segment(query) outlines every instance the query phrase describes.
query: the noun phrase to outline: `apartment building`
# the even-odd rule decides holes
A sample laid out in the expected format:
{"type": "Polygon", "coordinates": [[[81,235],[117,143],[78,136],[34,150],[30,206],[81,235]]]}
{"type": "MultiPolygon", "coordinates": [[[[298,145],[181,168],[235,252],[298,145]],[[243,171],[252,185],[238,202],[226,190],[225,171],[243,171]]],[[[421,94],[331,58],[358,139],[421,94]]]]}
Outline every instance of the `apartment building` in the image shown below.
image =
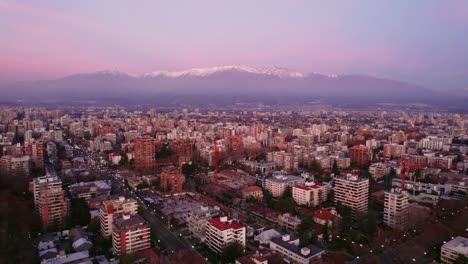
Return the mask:
{"type": "Polygon", "coordinates": [[[361,165],[363,165],[368,164],[368,163],[370,159],[369,153],[369,149],[365,146],[363,145],[359,145],[357,146],[351,147],[349,150],[349,156],[351,163],[355,163],[361,165]]]}
{"type": "Polygon", "coordinates": [[[300,184],[304,184],[304,180],[300,177],[295,176],[291,175],[279,174],[275,174],[273,177],[265,179],[265,188],[269,191],[271,192],[274,197],[280,197],[284,192],[288,186],[292,188],[294,186],[300,184]]]}
{"type": "Polygon", "coordinates": [[[237,242],[245,247],[246,243],[246,227],[235,220],[229,218],[225,216],[223,217],[215,218],[208,221],[206,228],[206,243],[210,249],[217,253],[221,253],[224,247],[230,243],[237,242]]]}
{"type": "Polygon", "coordinates": [[[42,141],[38,141],[36,142],[26,142],[24,146],[24,151],[25,155],[29,156],[31,161],[32,166],[37,169],[41,169],[44,168],[44,145],[42,141]]]}
{"type": "Polygon", "coordinates": [[[44,185],[39,188],[38,194],[38,198],[37,209],[39,213],[42,223],[44,229],[48,228],[49,226],[60,227],[64,225],[66,216],[67,216],[69,207],[69,200],[66,198],[61,186],[44,186],[44,185]]]}
{"type": "Polygon", "coordinates": [[[34,178],[32,182],[30,182],[29,190],[33,193],[35,207],[37,212],[39,212],[39,204],[41,200],[40,192],[41,190],[43,191],[49,189],[53,189],[57,187],[61,188],[62,186],[62,182],[57,176],[53,176],[47,175],[46,176],[42,176],[40,177],[34,178]]]}
{"type": "Polygon", "coordinates": [[[386,144],[384,145],[383,154],[385,158],[397,158],[402,157],[405,153],[405,147],[406,146],[393,143],[391,144],[386,144]]]}
{"type": "Polygon", "coordinates": [[[298,156],[294,155],[293,153],[289,153],[284,151],[279,151],[277,152],[271,152],[267,153],[267,161],[272,161],[276,163],[277,167],[285,170],[291,172],[297,170],[299,162],[299,160],[298,156]]]}
{"type": "Polygon", "coordinates": [[[2,156],[0,159],[0,173],[3,175],[7,175],[11,177],[16,177],[25,178],[29,176],[30,174],[30,157],[26,155],[24,156],[17,156],[5,155],[7,156],[2,156]]]}
{"type": "Polygon", "coordinates": [[[138,207],[136,200],[132,199],[126,199],[122,195],[120,197],[102,202],[100,209],[100,215],[101,233],[104,237],[108,237],[112,235],[112,228],[114,219],[123,215],[136,215],[138,207]]]}
{"type": "Polygon", "coordinates": [[[217,208],[206,206],[201,206],[196,208],[190,212],[187,218],[187,226],[192,236],[204,242],[205,240],[206,228],[208,221],[212,219],[215,216],[219,216],[219,208],[217,208]]]}
{"type": "Polygon", "coordinates": [[[453,263],[457,260],[459,256],[464,256],[468,257],[468,238],[462,237],[463,236],[459,236],[444,244],[441,248],[441,262],[447,264],[453,263]]]}
{"type": "Polygon", "coordinates": [[[322,255],[325,254],[325,250],[316,246],[311,244],[301,248],[298,238],[294,239],[288,234],[286,234],[279,237],[275,237],[271,239],[270,244],[270,249],[281,254],[286,262],[286,263],[305,264],[317,264],[323,262],[322,255]]]}
{"type": "Polygon", "coordinates": [[[355,216],[358,214],[366,214],[368,210],[369,183],[369,179],[365,179],[361,178],[356,175],[346,174],[348,175],[335,178],[335,193],[334,195],[335,203],[341,202],[341,204],[346,205],[352,208],[353,216],[355,216]]]}
{"type": "Polygon", "coordinates": [[[85,198],[83,199],[88,200],[91,198],[106,197],[110,195],[111,187],[106,182],[102,181],[96,181],[92,182],[81,182],[74,184],[70,185],[69,187],[71,195],[74,198],[85,198]]]}
{"type": "Polygon", "coordinates": [[[292,196],[298,205],[304,205],[314,207],[319,205],[327,200],[327,188],[325,184],[320,183],[306,182],[305,185],[295,185],[292,189],[292,196]]]}
{"type": "Polygon", "coordinates": [[[384,201],[384,223],[392,228],[396,228],[401,230],[405,230],[408,226],[409,222],[408,221],[409,216],[408,203],[409,199],[406,191],[400,189],[396,189],[392,188],[391,191],[386,191],[384,201]]]}
{"type": "Polygon", "coordinates": [[[174,166],[171,166],[163,168],[162,172],[160,176],[160,185],[162,189],[162,190],[167,191],[178,193],[178,192],[182,192],[182,180],[183,182],[182,175],[178,167],[174,166]]]}
{"type": "Polygon", "coordinates": [[[122,217],[116,218],[113,224],[112,235],[112,245],[113,251],[115,255],[119,255],[123,253],[133,253],[140,250],[146,249],[151,247],[151,241],[150,226],[141,216],[137,215],[129,216],[131,215],[123,215],[122,217]]]}

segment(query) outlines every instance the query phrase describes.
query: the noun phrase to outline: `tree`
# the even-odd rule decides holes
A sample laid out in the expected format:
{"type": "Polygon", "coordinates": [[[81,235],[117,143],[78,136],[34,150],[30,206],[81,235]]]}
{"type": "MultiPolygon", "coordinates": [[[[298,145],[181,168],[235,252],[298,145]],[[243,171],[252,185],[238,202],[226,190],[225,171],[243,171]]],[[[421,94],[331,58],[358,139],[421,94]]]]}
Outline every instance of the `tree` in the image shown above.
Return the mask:
{"type": "Polygon", "coordinates": [[[89,224],[90,220],[89,207],[85,199],[81,198],[79,199],[72,199],[71,202],[71,225],[74,226],[85,226],[89,224]]]}
{"type": "Polygon", "coordinates": [[[298,232],[301,243],[304,243],[301,245],[306,245],[311,238],[312,236],[312,227],[314,224],[313,216],[308,215],[301,220],[301,224],[298,227],[298,232]]]}
{"type": "Polygon", "coordinates": [[[387,186],[391,186],[392,180],[396,175],[396,170],[393,168],[391,168],[385,179],[385,183],[387,188],[389,187],[387,186]]]}
{"type": "Polygon", "coordinates": [[[377,229],[377,220],[375,212],[373,210],[369,210],[367,214],[367,217],[365,221],[364,230],[365,233],[372,236],[376,231],[377,229]]]}
{"type": "Polygon", "coordinates": [[[328,224],[325,224],[323,228],[323,237],[324,241],[328,242],[329,240],[329,229],[328,224]]]}
{"type": "Polygon", "coordinates": [[[147,183],[143,182],[139,184],[135,187],[138,189],[144,189],[149,187],[147,183]]]}
{"type": "Polygon", "coordinates": [[[183,164],[182,167],[182,173],[185,175],[193,175],[198,168],[194,163],[190,164],[183,164]]]}
{"type": "Polygon", "coordinates": [[[282,212],[283,213],[290,213],[292,214],[296,212],[296,204],[295,200],[291,197],[286,197],[288,198],[282,198],[277,201],[274,205],[274,209],[282,212]]]}
{"type": "Polygon", "coordinates": [[[232,242],[234,243],[227,244],[223,249],[221,255],[221,259],[223,263],[233,263],[238,257],[242,256],[244,251],[244,248],[240,243],[236,242],[232,242]]]}
{"type": "Polygon", "coordinates": [[[286,186],[286,187],[282,195],[282,197],[283,199],[288,197],[292,197],[292,187],[290,186],[286,186]]]}
{"type": "Polygon", "coordinates": [[[339,225],[339,230],[343,233],[348,230],[351,227],[352,223],[352,208],[348,206],[341,204],[341,202],[338,202],[336,206],[337,212],[339,213],[342,218],[339,225]]]}
{"type": "Polygon", "coordinates": [[[332,166],[332,171],[335,175],[336,176],[340,175],[340,171],[338,167],[337,162],[338,161],[334,160],[333,167],[332,166]]]}
{"type": "Polygon", "coordinates": [[[125,254],[127,253],[122,253],[119,258],[120,263],[123,264],[130,264],[134,263],[135,259],[133,255],[125,254]]]}
{"type": "Polygon", "coordinates": [[[468,256],[460,255],[454,263],[457,264],[468,264],[468,256]]]}

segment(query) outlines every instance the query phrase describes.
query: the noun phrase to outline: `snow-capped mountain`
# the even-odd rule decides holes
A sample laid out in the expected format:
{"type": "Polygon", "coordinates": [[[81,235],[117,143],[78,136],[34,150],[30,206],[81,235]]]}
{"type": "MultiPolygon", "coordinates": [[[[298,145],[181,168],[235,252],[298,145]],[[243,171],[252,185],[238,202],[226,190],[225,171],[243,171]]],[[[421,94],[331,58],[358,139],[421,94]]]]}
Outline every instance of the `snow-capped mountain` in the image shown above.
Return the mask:
{"type": "Polygon", "coordinates": [[[186,70],[180,71],[157,71],[149,73],[143,75],[144,78],[155,77],[165,77],[174,78],[186,76],[206,77],[217,73],[233,71],[240,72],[255,74],[274,76],[278,77],[282,79],[295,78],[303,78],[307,76],[307,75],[300,72],[294,71],[288,69],[276,67],[266,68],[256,68],[248,66],[238,65],[229,65],[225,66],[219,66],[203,68],[194,68],[186,70]]]}
{"type": "Polygon", "coordinates": [[[266,68],[258,68],[236,65],[205,68],[197,68],[181,71],[158,71],[151,73],[137,76],[114,70],[72,75],[60,79],[28,82],[14,83],[0,88],[2,92],[2,100],[21,100],[42,101],[46,100],[67,101],[85,101],[89,100],[111,102],[136,103],[180,104],[197,102],[202,105],[215,103],[222,104],[227,104],[235,102],[256,101],[291,103],[309,102],[318,100],[341,104],[365,105],[383,103],[422,103],[455,106],[459,106],[466,109],[466,98],[460,90],[452,94],[433,91],[414,84],[362,75],[326,75],[315,73],[306,74],[286,69],[276,67],[266,68]]]}

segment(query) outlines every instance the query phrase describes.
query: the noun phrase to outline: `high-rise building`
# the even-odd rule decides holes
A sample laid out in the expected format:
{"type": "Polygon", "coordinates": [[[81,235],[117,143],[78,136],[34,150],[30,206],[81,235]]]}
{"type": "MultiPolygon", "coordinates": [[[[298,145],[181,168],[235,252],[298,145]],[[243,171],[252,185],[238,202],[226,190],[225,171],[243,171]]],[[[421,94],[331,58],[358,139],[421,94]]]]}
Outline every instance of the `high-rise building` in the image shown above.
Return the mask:
{"type": "Polygon", "coordinates": [[[383,151],[384,153],[384,157],[389,158],[395,158],[403,156],[404,153],[405,155],[405,147],[406,146],[393,143],[391,144],[385,144],[384,147],[383,151]]]}
{"type": "Polygon", "coordinates": [[[384,209],[384,223],[392,228],[396,228],[401,230],[405,230],[408,226],[409,211],[408,210],[408,195],[406,191],[402,190],[396,190],[392,188],[391,191],[385,192],[384,209]]]}
{"type": "Polygon", "coordinates": [[[137,203],[135,199],[126,199],[122,196],[118,197],[119,198],[108,200],[103,202],[100,208],[100,216],[101,232],[102,236],[107,237],[112,234],[112,228],[114,219],[123,215],[133,215],[137,214],[138,207],[137,203]]]}
{"type": "Polygon", "coordinates": [[[174,166],[171,166],[163,168],[162,172],[160,176],[160,185],[163,191],[180,192],[182,192],[182,175],[180,172],[178,167],[174,166]]]}
{"type": "Polygon", "coordinates": [[[224,247],[230,243],[237,242],[241,245],[245,247],[246,243],[246,227],[234,220],[227,217],[221,217],[209,220],[206,229],[206,243],[210,249],[218,253],[221,253],[224,247]]]}
{"type": "Polygon", "coordinates": [[[30,157],[33,168],[38,169],[43,169],[44,167],[44,145],[42,141],[38,141],[36,142],[26,142],[24,146],[24,153],[30,157]]]}
{"type": "Polygon", "coordinates": [[[364,179],[359,177],[355,175],[348,174],[348,175],[335,178],[335,191],[334,195],[335,203],[340,202],[344,205],[351,207],[352,209],[353,216],[356,216],[358,214],[366,214],[368,210],[369,183],[369,179],[364,179]]]}
{"type": "Polygon", "coordinates": [[[124,216],[115,219],[113,224],[112,235],[112,246],[114,254],[119,255],[123,253],[133,253],[140,250],[146,249],[151,247],[151,243],[150,226],[141,216],[137,215],[122,215],[124,216]]]}
{"type": "Polygon", "coordinates": [[[0,173],[3,175],[9,176],[17,178],[27,178],[30,174],[30,157],[28,156],[17,156],[5,155],[7,156],[2,156],[0,159],[0,173]]]}
{"type": "Polygon", "coordinates": [[[139,137],[134,139],[134,150],[135,154],[134,159],[134,166],[140,169],[151,168],[154,162],[155,154],[155,143],[154,138],[153,138],[148,135],[144,135],[143,137],[139,137]]]}
{"type": "Polygon", "coordinates": [[[39,208],[38,208],[40,201],[41,197],[40,195],[40,191],[51,189],[53,189],[57,187],[62,187],[62,182],[57,176],[53,176],[45,175],[47,176],[43,176],[35,178],[34,178],[32,182],[30,182],[30,191],[33,193],[35,206],[36,209],[39,213],[39,208]]]}
{"type": "Polygon", "coordinates": [[[362,145],[356,145],[358,146],[351,147],[349,150],[349,157],[351,161],[351,163],[355,163],[360,165],[364,165],[368,163],[370,158],[369,157],[369,150],[366,146],[362,145]]]}
{"type": "Polygon", "coordinates": [[[45,229],[50,226],[59,227],[63,226],[65,222],[65,219],[68,213],[69,204],[69,200],[65,196],[64,192],[61,186],[56,186],[52,187],[46,186],[41,186],[39,189],[39,196],[38,209],[42,222],[44,230],[45,229]]]}

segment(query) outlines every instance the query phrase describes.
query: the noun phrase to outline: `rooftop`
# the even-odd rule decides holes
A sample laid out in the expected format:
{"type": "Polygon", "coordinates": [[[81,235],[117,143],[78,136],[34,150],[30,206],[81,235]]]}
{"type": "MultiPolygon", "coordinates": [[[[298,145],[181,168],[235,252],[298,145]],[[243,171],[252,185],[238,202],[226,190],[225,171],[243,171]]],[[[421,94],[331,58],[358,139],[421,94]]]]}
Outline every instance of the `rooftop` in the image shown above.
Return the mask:
{"type": "Polygon", "coordinates": [[[282,247],[295,254],[304,258],[309,258],[314,256],[315,255],[319,254],[324,253],[323,249],[311,244],[307,246],[304,247],[310,250],[307,255],[306,253],[305,255],[301,253],[301,248],[293,244],[289,243],[289,241],[284,241],[282,237],[275,237],[271,239],[271,243],[272,242],[282,247]]]}
{"type": "Polygon", "coordinates": [[[230,229],[238,229],[245,228],[245,226],[236,221],[233,220],[228,218],[218,217],[220,218],[215,218],[208,221],[208,223],[217,229],[222,231],[230,229]],[[226,221],[222,220],[225,219],[226,221]]]}
{"type": "Polygon", "coordinates": [[[127,230],[137,228],[137,227],[148,226],[146,222],[141,216],[137,215],[132,215],[134,216],[125,216],[121,218],[118,218],[114,220],[114,224],[118,231],[119,230],[127,230]]]}
{"type": "Polygon", "coordinates": [[[463,255],[468,255],[468,238],[462,237],[463,236],[459,236],[441,246],[444,248],[448,248],[459,253],[463,255]]]}

